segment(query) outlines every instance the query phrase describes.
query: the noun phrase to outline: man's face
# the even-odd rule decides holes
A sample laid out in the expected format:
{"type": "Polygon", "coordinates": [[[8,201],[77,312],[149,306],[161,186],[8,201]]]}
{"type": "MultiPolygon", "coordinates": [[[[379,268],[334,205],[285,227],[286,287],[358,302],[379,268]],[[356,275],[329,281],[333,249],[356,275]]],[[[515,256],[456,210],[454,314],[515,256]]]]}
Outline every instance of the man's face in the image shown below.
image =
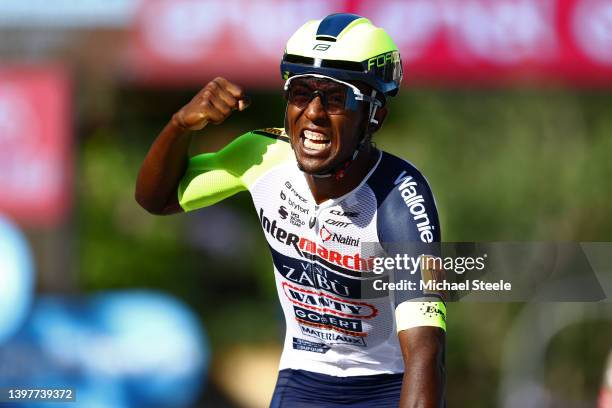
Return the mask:
{"type": "Polygon", "coordinates": [[[369,104],[357,102],[357,110],[344,109],[344,99],[346,99],[346,87],[342,84],[317,78],[306,77],[295,79],[290,85],[285,127],[287,132],[290,137],[297,161],[303,171],[313,174],[320,173],[326,173],[351,158],[365,129],[369,104]],[[310,99],[314,91],[319,91],[314,98],[310,99]],[[341,104],[343,109],[337,109],[341,104]]]}

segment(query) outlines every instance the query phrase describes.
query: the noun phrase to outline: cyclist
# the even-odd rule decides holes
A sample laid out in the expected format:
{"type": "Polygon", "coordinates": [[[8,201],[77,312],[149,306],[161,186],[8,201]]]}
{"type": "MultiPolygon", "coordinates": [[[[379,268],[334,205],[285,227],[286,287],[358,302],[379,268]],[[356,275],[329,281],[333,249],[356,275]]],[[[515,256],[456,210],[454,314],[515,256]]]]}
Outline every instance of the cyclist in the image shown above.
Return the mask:
{"type": "Polygon", "coordinates": [[[267,128],[246,133],[219,151],[187,158],[191,131],[203,129],[208,123],[220,124],[236,110],[243,111],[250,103],[240,87],[221,77],[208,83],[187,105],[174,114],[153,144],[142,165],[136,187],[136,200],[152,214],[166,214],[203,208],[247,189],[250,193],[272,254],[278,295],[285,314],[287,330],[272,407],[327,407],[344,406],[367,407],[435,407],[444,405],[445,305],[437,295],[419,292],[403,293],[373,290],[372,282],[382,277],[371,272],[373,259],[382,252],[393,252],[388,242],[440,242],[440,228],[434,200],[426,180],[413,165],[373,146],[372,135],[381,127],[387,113],[387,98],[397,94],[402,77],[401,57],[391,37],[364,17],[341,13],[305,23],[288,41],[281,64],[287,102],[284,128],[267,128]]]}

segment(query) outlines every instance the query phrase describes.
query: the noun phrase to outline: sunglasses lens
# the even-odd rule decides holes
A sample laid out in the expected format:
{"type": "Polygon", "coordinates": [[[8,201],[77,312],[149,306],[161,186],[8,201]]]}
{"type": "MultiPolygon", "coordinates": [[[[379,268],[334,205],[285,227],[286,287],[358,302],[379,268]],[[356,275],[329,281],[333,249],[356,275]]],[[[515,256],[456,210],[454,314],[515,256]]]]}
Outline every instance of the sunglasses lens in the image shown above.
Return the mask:
{"type": "Polygon", "coordinates": [[[288,102],[294,105],[300,109],[305,108],[310,102],[314,95],[312,90],[306,84],[301,81],[295,81],[290,84],[288,92],[288,102]]]}
{"type": "Polygon", "coordinates": [[[287,96],[288,102],[300,109],[304,109],[316,96],[320,96],[321,100],[325,109],[328,114],[342,114],[345,110],[348,91],[348,87],[330,80],[311,78],[297,78],[290,82],[287,96]]]}
{"type": "Polygon", "coordinates": [[[342,113],[345,109],[346,103],[346,99],[347,91],[345,87],[341,86],[336,86],[333,88],[331,88],[325,93],[326,97],[326,109],[329,114],[335,114],[342,113]]]}

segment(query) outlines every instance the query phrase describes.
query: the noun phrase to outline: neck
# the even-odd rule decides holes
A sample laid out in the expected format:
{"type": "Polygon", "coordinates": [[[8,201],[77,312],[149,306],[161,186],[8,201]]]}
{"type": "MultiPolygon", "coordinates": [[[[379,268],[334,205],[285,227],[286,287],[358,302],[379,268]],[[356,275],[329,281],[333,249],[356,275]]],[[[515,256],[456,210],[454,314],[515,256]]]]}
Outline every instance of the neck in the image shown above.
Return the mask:
{"type": "Polygon", "coordinates": [[[345,176],[339,179],[332,176],[321,178],[305,173],[305,177],[315,200],[318,204],[327,200],[339,197],[353,190],[365,177],[375,164],[378,158],[378,151],[369,145],[365,149],[361,151],[346,170],[345,176]]]}

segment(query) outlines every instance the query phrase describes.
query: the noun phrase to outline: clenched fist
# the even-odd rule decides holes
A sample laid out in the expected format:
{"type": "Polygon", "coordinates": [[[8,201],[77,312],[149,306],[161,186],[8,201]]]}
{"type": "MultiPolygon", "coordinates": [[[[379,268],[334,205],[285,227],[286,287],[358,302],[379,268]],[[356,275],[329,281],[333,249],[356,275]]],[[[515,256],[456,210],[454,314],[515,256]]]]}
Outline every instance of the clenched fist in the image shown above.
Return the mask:
{"type": "Polygon", "coordinates": [[[173,117],[175,124],[186,130],[201,130],[207,123],[220,124],[230,116],[233,110],[237,110],[242,111],[247,108],[250,102],[248,98],[240,87],[221,77],[217,77],[206,85],[191,101],[177,112],[173,117]]]}

